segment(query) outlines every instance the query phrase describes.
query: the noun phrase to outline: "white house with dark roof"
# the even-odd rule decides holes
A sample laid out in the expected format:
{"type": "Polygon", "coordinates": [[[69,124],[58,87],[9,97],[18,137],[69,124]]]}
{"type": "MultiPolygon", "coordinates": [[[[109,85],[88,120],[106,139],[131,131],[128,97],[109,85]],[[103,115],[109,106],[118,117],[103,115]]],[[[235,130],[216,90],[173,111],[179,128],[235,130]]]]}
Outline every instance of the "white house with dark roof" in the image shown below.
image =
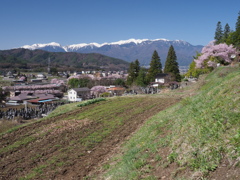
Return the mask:
{"type": "Polygon", "coordinates": [[[36,77],[38,79],[46,79],[47,78],[46,75],[42,74],[37,74],[36,77]]]}
{"type": "Polygon", "coordinates": [[[73,102],[80,101],[87,99],[90,97],[90,89],[86,87],[82,87],[84,88],[73,88],[69,90],[68,91],[68,100],[73,102]]]}
{"type": "Polygon", "coordinates": [[[169,79],[169,74],[164,73],[160,73],[156,75],[155,78],[155,82],[158,83],[162,83],[162,84],[166,83],[169,79]]]}

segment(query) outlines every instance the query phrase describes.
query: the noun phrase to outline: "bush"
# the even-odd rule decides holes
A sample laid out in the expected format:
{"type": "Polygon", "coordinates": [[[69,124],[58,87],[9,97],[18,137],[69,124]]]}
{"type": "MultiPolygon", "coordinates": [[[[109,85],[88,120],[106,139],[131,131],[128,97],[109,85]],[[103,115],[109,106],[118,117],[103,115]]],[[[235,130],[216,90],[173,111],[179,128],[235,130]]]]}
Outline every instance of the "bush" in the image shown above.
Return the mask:
{"type": "Polygon", "coordinates": [[[102,101],[105,101],[107,99],[103,98],[99,98],[91,100],[90,100],[76,106],[81,107],[82,107],[92,104],[102,101]]]}

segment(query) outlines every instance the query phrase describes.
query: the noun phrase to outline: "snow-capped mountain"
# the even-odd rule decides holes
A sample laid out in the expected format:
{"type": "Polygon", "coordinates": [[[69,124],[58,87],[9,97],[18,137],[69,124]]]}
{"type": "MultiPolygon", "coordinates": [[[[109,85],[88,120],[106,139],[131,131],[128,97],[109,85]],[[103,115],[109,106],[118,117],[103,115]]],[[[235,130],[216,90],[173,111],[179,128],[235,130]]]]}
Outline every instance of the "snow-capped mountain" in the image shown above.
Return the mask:
{"type": "Polygon", "coordinates": [[[21,47],[21,48],[33,50],[38,49],[40,49],[52,52],[65,52],[65,51],[61,45],[59,43],[51,42],[52,43],[44,44],[40,44],[26,45],[21,47]]]}
{"type": "Polygon", "coordinates": [[[48,44],[38,44],[28,45],[22,46],[22,48],[34,50],[36,49],[40,49],[52,52],[67,52],[90,53],[98,53],[109,56],[125,60],[129,62],[133,61],[138,59],[142,65],[148,65],[151,60],[151,57],[154,50],[158,52],[162,63],[164,64],[170,45],[173,45],[177,55],[178,59],[179,65],[188,65],[192,62],[193,58],[196,54],[196,52],[200,52],[203,46],[199,45],[200,46],[194,46],[189,43],[185,41],[179,40],[175,40],[173,41],[165,39],[156,39],[152,40],[146,39],[131,39],[127,40],[123,40],[115,42],[98,44],[99,43],[88,43],[90,44],[85,43],[75,44],[66,46],[62,46],[58,43],[53,42],[48,44]]]}

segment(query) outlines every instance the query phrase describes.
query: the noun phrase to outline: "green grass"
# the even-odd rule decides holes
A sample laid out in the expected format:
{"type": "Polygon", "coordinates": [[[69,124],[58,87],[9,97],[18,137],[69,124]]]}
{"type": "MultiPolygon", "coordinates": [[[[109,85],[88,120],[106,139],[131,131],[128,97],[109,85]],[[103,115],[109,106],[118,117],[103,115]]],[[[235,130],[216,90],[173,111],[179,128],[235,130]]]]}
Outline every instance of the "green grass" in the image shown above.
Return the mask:
{"type": "Polygon", "coordinates": [[[35,138],[31,136],[27,137],[25,137],[25,138],[15,142],[12,144],[0,149],[0,153],[5,153],[3,152],[11,151],[20,147],[21,146],[22,146],[26,145],[35,140],[35,138]]]}
{"type": "Polygon", "coordinates": [[[171,163],[176,162],[181,167],[187,167],[195,171],[201,171],[206,174],[210,171],[215,170],[224,156],[235,159],[240,156],[240,79],[240,68],[222,67],[211,73],[199,83],[204,86],[199,86],[199,90],[195,96],[185,98],[184,100],[166,110],[161,112],[150,119],[145,124],[123,147],[124,154],[120,157],[116,164],[110,168],[104,175],[105,178],[114,179],[138,179],[146,173],[138,169],[150,165],[148,156],[155,156],[157,160],[161,162],[166,167],[171,163]],[[168,147],[170,150],[166,160],[156,156],[156,151],[161,151],[161,147],[168,147]],[[165,137],[161,137],[163,129],[169,133],[165,137]],[[148,154],[144,158],[143,154],[148,154]]]}
{"type": "Polygon", "coordinates": [[[32,172],[23,177],[18,178],[21,180],[28,180],[35,179],[36,176],[39,176],[43,173],[44,169],[48,166],[46,165],[41,165],[39,166],[35,168],[34,168],[32,172]]]}
{"type": "Polygon", "coordinates": [[[98,98],[90,100],[89,100],[80,104],[76,105],[79,107],[83,107],[91,104],[94,104],[101,101],[105,101],[107,99],[103,98],[98,98]]]}

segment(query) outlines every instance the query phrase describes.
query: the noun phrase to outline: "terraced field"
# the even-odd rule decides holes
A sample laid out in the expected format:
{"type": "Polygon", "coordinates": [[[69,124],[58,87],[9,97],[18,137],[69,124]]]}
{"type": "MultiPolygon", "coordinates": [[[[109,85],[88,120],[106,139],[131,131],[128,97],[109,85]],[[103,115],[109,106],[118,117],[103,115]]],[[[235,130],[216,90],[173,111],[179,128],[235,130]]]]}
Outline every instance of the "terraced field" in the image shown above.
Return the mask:
{"type": "Polygon", "coordinates": [[[77,108],[77,104],[72,104],[59,107],[50,117],[1,135],[0,140],[0,179],[81,179],[88,176],[91,172],[96,170],[101,162],[113,153],[116,148],[122,143],[143,124],[145,120],[175,103],[179,101],[179,98],[165,98],[157,96],[137,96],[133,97],[127,97],[111,98],[101,102],[77,108]]]}

